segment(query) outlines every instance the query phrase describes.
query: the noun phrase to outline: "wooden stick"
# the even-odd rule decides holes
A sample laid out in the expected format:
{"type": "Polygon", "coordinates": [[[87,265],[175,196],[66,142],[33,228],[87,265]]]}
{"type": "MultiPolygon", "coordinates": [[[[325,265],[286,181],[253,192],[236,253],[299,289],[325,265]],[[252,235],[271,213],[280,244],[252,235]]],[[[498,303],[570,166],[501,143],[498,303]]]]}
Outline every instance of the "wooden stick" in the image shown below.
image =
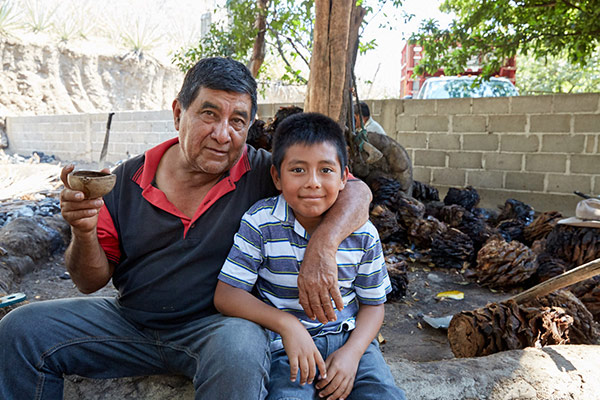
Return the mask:
{"type": "Polygon", "coordinates": [[[512,297],[508,300],[513,300],[519,304],[525,303],[539,297],[544,296],[556,290],[563,288],[590,278],[600,274],[600,258],[598,258],[564,273],[554,277],[512,297]]]}

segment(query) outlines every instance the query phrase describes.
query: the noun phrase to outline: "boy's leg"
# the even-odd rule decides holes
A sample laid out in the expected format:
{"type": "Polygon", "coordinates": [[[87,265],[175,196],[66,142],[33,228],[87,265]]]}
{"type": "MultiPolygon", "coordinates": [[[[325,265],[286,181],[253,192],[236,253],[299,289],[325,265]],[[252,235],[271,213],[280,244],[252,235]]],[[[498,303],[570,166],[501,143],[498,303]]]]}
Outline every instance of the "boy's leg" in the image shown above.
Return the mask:
{"type": "Polygon", "coordinates": [[[156,342],[142,333],[133,325],[122,317],[113,299],[96,297],[53,300],[38,302],[19,307],[7,314],[0,322],[0,364],[3,370],[0,376],[0,398],[14,400],[27,399],[58,399],[63,397],[63,375],[74,374],[94,378],[109,378],[167,373],[156,349],[156,342]]]}
{"type": "Polygon", "coordinates": [[[187,376],[193,381],[197,399],[262,400],[266,397],[270,359],[269,342],[267,332],[257,324],[240,318],[227,317],[217,314],[192,321],[170,331],[155,331],[156,337],[161,345],[161,351],[169,369],[187,376]]]}
{"type": "Polygon", "coordinates": [[[317,393],[314,384],[299,385],[299,376],[295,382],[290,381],[290,368],[289,361],[284,349],[275,351],[271,355],[272,360],[271,363],[268,393],[267,400],[303,400],[317,398],[317,393]]]}
{"type": "Polygon", "coordinates": [[[380,351],[376,339],[372,341],[360,360],[353,389],[348,399],[365,400],[363,399],[386,400],[406,400],[404,391],[396,386],[393,376],[380,351]]]}

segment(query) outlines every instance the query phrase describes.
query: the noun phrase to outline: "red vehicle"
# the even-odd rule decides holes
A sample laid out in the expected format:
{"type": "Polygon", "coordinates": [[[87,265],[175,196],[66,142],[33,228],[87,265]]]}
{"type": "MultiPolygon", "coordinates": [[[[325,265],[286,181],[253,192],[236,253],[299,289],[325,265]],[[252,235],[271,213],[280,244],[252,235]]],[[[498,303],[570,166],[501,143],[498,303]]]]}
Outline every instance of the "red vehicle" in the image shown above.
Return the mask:
{"type": "MultiPolygon", "coordinates": [[[[407,43],[402,50],[401,65],[401,79],[400,94],[401,98],[412,98],[416,96],[426,79],[430,77],[435,77],[444,76],[443,69],[438,70],[434,75],[428,74],[418,76],[414,74],[414,68],[422,58],[421,53],[423,49],[421,46],[407,43]]],[[[494,76],[506,78],[511,81],[513,85],[515,84],[516,68],[516,62],[514,57],[509,59],[506,63],[494,76]]],[[[463,75],[476,76],[481,73],[481,67],[475,62],[468,66],[463,75]]]]}

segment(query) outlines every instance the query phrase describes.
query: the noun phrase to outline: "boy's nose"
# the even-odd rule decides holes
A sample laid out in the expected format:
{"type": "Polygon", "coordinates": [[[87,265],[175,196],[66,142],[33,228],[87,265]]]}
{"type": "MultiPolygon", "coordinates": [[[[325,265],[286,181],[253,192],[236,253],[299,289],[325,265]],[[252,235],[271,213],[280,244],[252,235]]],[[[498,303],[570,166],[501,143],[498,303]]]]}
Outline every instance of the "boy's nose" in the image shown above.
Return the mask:
{"type": "Polygon", "coordinates": [[[320,181],[318,175],[316,171],[313,171],[308,174],[306,185],[309,187],[319,187],[321,186],[320,181]]]}

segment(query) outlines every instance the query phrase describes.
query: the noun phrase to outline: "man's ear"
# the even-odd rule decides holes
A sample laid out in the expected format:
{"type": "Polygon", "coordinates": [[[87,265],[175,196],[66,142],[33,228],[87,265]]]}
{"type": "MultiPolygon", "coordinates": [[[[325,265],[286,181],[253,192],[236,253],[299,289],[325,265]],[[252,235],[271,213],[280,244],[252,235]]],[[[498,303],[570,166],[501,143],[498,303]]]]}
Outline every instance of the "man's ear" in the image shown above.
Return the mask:
{"type": "Polygon", "coordinates": [[[342,179],[341,183],[340,190],[344,189],[345,185],[346,185],[349,173],[349,169],[348,166],[346,166],[342,174],[342,179]]]}
{"type": "Polygon", "coordinates": [[[271,167],[270,172],[275,186],[280,192],[281,190],[281,184],[279,175],[274,165],[271,165],[271,167]]]}
{"type": "Polygon", "coordinates": [[[173,115],[174,121],[175,130],[179,131],[180,118],[181,118],[183,111],[181,107],[180,102],[176,99],[175,99],[172,104],[173,115]]]}

